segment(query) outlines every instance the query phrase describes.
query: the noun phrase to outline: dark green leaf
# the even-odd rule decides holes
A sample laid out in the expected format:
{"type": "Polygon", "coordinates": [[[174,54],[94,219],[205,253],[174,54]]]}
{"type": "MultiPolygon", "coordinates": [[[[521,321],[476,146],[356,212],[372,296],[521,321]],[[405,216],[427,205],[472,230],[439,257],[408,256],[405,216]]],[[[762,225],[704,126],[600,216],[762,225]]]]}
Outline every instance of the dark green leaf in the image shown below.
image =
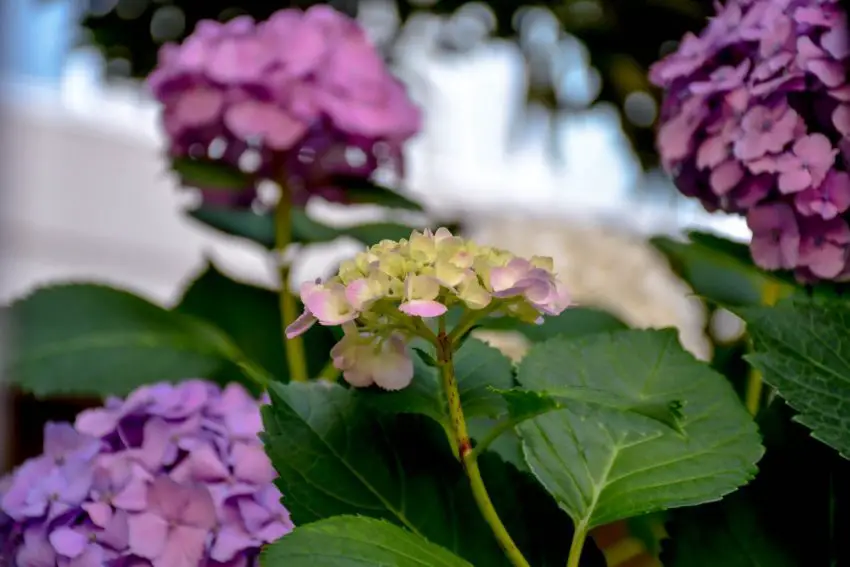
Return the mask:
{"type": "Polygon", "coordinates": [[[180,178],[182,185],[204,189],[239,190],[244,190],[252,186],[252,180],[248,175],[235,168],[220,162],[202,159],[184,158],[176,158],[171,161],[171,168],[180,178]]]}
{"type": "MultiPolygon", "coordinates": [[[[259,365],[275,378],[284,382],[290,380],[283,343],[283,334],[277,292],[234,281],[223,274],[211,263],[187,288],[176,310],[207,321],[228,335],[246,357],[259,365]]],[[[310,376],[317,376],[328,362],[329,352],[336,340],[328,327],[316,325],[302,336],[310,376]]],[[[243,371],[232,366],[223,369],[222,375],[218,377],[220,381],[241,380],[243,371]]]]}
{"type": "Polygon", "coordinates": [[[519,423],[550,412],[576,407],[576,404],[589,404],[622,412],[631,413],[651,419],[681,434],[682,404],[681,400],[663,400],[645,401],[640,398],[630,398],[614,392],[592,388],[561,386],[557,390],[547,391],[532,391],[520,389],[502,390],[497,391],[507,402],[509,414],[513,420],[519,423]]]}
{"type": "Polygon", "coordinates": [[[376,184],[358,177],[336,176],[334,180],[334,185],[344,188],[346,197],[349,202],[355,204],[373,204],[391,208],[421,211],[423,207],[418,203],[391,189],[376,184]]]}
{"type": "Polygon", "coordinates": [[[430,367],[434,368],[438,368],[438,363],[430,353],[426,352],[423,348],[419,348],[413,347],[412,349],[417,355],[424,364],[430,367]]]}
{"type": "MultiPolygon", "coordinates": [[[[337,228],[326,225],[313,219],[302,209],[295,208],[292,212],[292,242],[306,244],[330,242],[340,237],[347,236],[370,246],[385,239],[396,240],[409,237],[413,229],[405,225],[385,222],[369,223],[343,228],[337,228]]],[[[188,212],[189,216],[224,233],[253,241],[269,249],[273,249],[275,245],[275,230],[273,217],[270,213],[261,214],[248,210],[241,210],[205,205],[188,212]]]]}
{"type": "Polygon", "coordinates": [[[421,537],[388,522],[360,516],[337,516],[296,528],[292,533],[263,549],[260,560],[262,567],[362,567],[366,565],[391,565],[397,567],[473,567],[470,563],[421,537]]]}
{"type": "Polygon", "coordinates": [[[834,448],[846,458],[850,458],[850,344],[847,337],[850,326],[850,305],[842,301],[806,300],[785,300],[773,308],[765,307],[740,308],[734,311],[746,322],[756,352],[746,357],[747,361],[761,372],[765,380],[798,412],[797,421],[811,429],[813,436],[834,448]]]}
{"type": "Polygon", "coordinates": [[[582,307],[575,307],[566,310],[560,315],[552,317],[546,317],[541,325],[527,324],[510,317],[492,317],[482,320],[480,324],[483,328],[494,330],[508,330],[519,331],[536,343],[556,336],[575,337],[595,333],[628,329],[627,325],[614,316],[602,310],[582,307]]]}
{"type": "MultiPolygon", "coordinates": [[[[454,365],[463,409],[467,418],[488,416],[494,417],[504,412],[506,407],[500,395],[490,388],[508,389],[513,385],[513,369],[511,361],[497,350],[476,339],[471,339],[455,354],[454,365]]],[[[375,389],[360,392],[368,401],[381,410],[393,413],[414,413],[428,416],[448,430],[452,427],[438,369],[427,364],[418,357],[414,359],[415,375],[410,386],[398,392],[387,392],[375,389]]]]}
{"type": "Polygon", "coordinates": [[[586,404],[534,418],[518,427],[530,468],[579,526],[590,527],[667,508],[695,505],[719,499],[751,480],[763,451],[756,427],[725,379],[681,348],[674,329],[659,331],[622,331],[573,339],[556,338],[535,346],[523,360],[517,377],[522,387],[537,391],[556,391],[561,387],[592,388],[649,404],[667,404],[672,399],[683,401],[681,425],[685,435],[680,435],[647,417],[586,404]]]}
{"type": "Polygon", "coordinates": [[[683,242],[665,237],[654,237],[651,242],[668,258],[674,271],[692,286],[696,294],[725,306],[746,305],[757,305],[762,303],[765,289],[768,285],[776,286],[778,295],[785,296],[795,292],[793,285],[774,275],[759,269],[750,260],[746,245],[735,243],[715,236],[702,233],[691,233],[691,242],[683,242]]]}
{"type": "MultiPolygon", "coordinates": [[[[277,482],[295,524],[301,526],[333,516],[357,514],[390,521],[455,553],[476,565],[507,566],[507,562],[476,507],[461,468],[435,424],[418,416],[390,416],[373,411],[355,391],[327,383],[291,383],[286,385],[273,384],[270,390],[272,405],[263,408],[266,450],[279,474],[277,482]]],[[[495,487],[491,494],[497,508],[537,499],[516,483],[501,489],[498,480],[509,474],[498,469],[506,465],[492,454],[482,464],[485,483],[495,487]]],[[[542,523],[556,506],[550,499],[543,499],[549,506],[549,512],[530,505],[513,522],[531,533],[547,530],[542,523]]],[[[554,538],[548,544],[563,550],[564,541],[554,538]]],[[[569,529],[569,521],[555,525],[569,529]]],[[[542,547],[534,553],[547,553],[542,547]]]]}
{"type": "Polygon", "coordinates": [[[67,394],[122,395],[145,383],[211,376],[240,357],[230,341],[214,328],[196,319],[166,310],[128,292],[93,284],[71,284],[42,288],[11,305],[6,311],[14,334],[7,370],[11,379],[24,390],[39,395],[67,394]]]}
{"type": "Polygon", "coordinates": [[[756,565],[783,567],[842,565],[832,562],[838,536],[830,518],[831,476],[837,465],[850,465],[826,446],[812,439],[805,428],[791,421],[792,412],[779,399],[759,415],[759,424],[765,438],[766,454],[759,465],[759,474],[751,484],[720,502],[702,506],[671,511],[667,530],[672,538],[663,543],[662,561],[665,567],[748,567],[756,565]]]}
{"type": "Polygon", "coordinates": [[[249,210],[240,210],[207,205],[203,205],[186,213],[190,217],[228,235],[244,238],[257,243],[269,249],[273,249],[275,244],[275,233],[273,217],[269,214],[259,214],[249,210]]]}

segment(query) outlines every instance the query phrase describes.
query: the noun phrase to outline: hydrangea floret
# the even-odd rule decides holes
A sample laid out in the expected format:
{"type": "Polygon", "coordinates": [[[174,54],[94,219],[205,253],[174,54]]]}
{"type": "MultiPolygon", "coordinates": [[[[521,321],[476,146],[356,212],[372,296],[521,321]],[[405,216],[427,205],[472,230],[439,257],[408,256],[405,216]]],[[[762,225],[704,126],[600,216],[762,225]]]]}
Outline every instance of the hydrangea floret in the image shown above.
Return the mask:
{"type": "Polygon", "coordinates": [[[343,327],[344,335],[331,352],[334,365],[341,370],[346,381],[359,388],[375,384],[384,389],[397,390],[406,387],[413,378],[413,365],[406,349],[407,342],[416,335],[434,341],[436,337],[424,320],[443,316],[452,308],[459,307],[462,311],[458,324],[452,332],[455,339],[487,315],[512,316],[529,323],[541,323],[544,315],[558,315],[569,305],[569,296],[555,276],[552,258],[536,256],[527,260],[500,249],[480,245],[451,234],[449,230],[441,228],[435,231],[413,232],[410,238],[397,241],[385,240],[341,264],[338,274],[326,281],[309,282],[302,285],[301,296],[305,309],[301,316],[287,328],[287,338],[297,337],[315,324],[343,327]]]}
{"type": "Polygon", "coordinates": [[[752,234],[751,253],[758,266],[771,270],[794,270],[799,280],[850,280],[850,84],[846,81],[850,52],[847,16],[836,0],[728,0],[699,35],[686,34],[676,51],[652,67],[649,78],[665,90],[657,141],[662,162],[683,194],[700,199],[708,211],[720,210],[746,215],[752,234]]]}
{"type": "Polygon", "coordinates": [[[75,423],[50,423],[45,427],[44,454],[27,461],[0,483],[0,556],[19,566],[101,567],[107,564],[162,567],[247,567],[256,565],[261,546],[290,532],[294,528],[273,481],[277,477],[259,439],[261,428],[260,403],[238,384],[231,384],[222,391],[214,384],[196,379],[174,385],[162,383],[139,388],[124,400],[111,398],[104,407],[79,413],[75,423]]]}
{"type": "Polygon", "coordinates": [[[249,185],[242,191],[204,191],[207,201],[222,206],[249,206],[256,196],[256,184],[264,179],[286,184],[295,203],[304,203],[312,194],[343,203],[347,195],[332,182],[336,176],[369,177],[380,167],[402,172],[401,144],[421,129],[420,111],[410,100],[403,85],[389,72],[381,56],[357,22],[327,6],[319,4],[307,10],[283,9],[261,23],[243,15],[224,23],[208,20],[200,21],[193,33],[182,43],[162,46],[157,67],[148,79],[148,87],[163,106],[163,124],[172,158],[213,159],[248,173],[249,185]]]}

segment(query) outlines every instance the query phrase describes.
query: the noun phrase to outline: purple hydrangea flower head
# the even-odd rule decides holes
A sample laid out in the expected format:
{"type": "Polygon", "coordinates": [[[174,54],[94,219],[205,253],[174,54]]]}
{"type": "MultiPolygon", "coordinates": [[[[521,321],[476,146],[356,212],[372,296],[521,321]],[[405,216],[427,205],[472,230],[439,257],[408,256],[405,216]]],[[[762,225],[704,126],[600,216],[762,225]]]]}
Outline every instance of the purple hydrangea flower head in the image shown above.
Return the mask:
{"type": "Polygon", "coordinates": [[[0,556],[21,567],[94,567],[112,566],[193,567],[247,567],[256,565],[260,547],[287,534],[294,527],[273,482],[276,475],[257,435],[261,431],[260,404],[240,386],[231,384],[223,390],[207,381],[192,380],[176,384],[157,384],[140,388],[123,400],[109,398],[104,407],[81,412],[74,424],[48,424],[45,429],[44,454],[26,462],[0,482],[0,556]]]}
{"type": "MultiPolygon", "coordinates": [[[[163,122],[171,156],[214,159],[244,170],[252,179],[285,182],[293,190],[296,201],[304,203],[314,193],[331,200],[345,202],[345,193],[332,188],[332,177],[342,175],[369,177],[381,166],[401,172],[401,145],[421,128],[420,110],[408,98],[404,86],[390,74],[382,58],[355,20],[321,4],[305,11],[285,8],[261,23],[243,15],[224,23],[203,20],[181,45],[166,44],[160,51],[158,66],[148,79],[150,89],[163,106],[163,122]]],[[[238,195],[214,198],[210,192],[202,193],[211,203],[226,206],[247,206],[257,194],[253,183],[238,195]]]]}
{"type": "Polygon", "coordinates": [[[850,273],[850,249],[845,236],[850,207],[850,85],[847,80],[850,51],[847,15],[836,0],[726,0],[700,35],[686,34],[677,51],[655,64],[650,71],[650,79],[665,90],[656,142],[662,162],[682,194],[699,199],[708,211],[721,210],[745,215],[753,232],[751,250],[755,263],[768,270],[794,270],[800,280],[846,279],[850,273]]]}

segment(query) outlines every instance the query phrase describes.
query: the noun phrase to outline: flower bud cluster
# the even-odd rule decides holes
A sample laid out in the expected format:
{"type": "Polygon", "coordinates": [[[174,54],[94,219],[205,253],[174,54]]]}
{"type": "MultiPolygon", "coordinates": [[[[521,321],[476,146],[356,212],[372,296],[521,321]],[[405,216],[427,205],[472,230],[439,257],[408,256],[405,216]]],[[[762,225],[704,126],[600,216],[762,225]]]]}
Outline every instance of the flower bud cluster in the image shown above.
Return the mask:
{"type": "Polygon", "coordinates": [[[508,315],[527,322],[541,322],[544,315],[558,315],[569,305],[569,298],[563,286],[554,276],[552,258],[534,256],[529,261],[499,249],[482,246],[453,235],[444,227],[435,231],[413,232],[409,240],[383,241],[341,264],[338,275],[325,282],[305,283],[300,292],[306,311],[286,330],[289,338],[299,335],[316,323],[328,326],[342,325],[345,335],[331,352],[335,365],[350,384],[361,388],[374,384],[389,390],[401,389],[411,383],[413,367],[405,348],[406,340],[414,336],[427,336],[431,332],[422,320],[443,316],[450,308],[461,307],[469,317],[482,317],[491,314],[508,315]]]}

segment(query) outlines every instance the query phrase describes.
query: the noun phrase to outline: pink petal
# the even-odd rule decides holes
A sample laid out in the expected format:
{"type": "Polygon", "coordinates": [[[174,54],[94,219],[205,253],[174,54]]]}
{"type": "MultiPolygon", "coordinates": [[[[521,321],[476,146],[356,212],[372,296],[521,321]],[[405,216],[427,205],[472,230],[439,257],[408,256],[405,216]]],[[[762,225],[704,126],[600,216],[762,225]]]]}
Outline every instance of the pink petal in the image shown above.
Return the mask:
{"type": "Polygon", "coordinates": [[[102,567],[107,564],[106,558],[104,556],[104,552],[102,547],[98,545],[90,545],[83,553],[68,563],[66,567],[102,567]]]}
{"type": "Polygon", "coordinates": [[[845,137],[850,137],[850,105],[844,104],[845,105],[840,105],[833,111],[832,118],[832,123],[838,131],[841,134],[845,137]]]}
{"type": "Polygon", "coordinates": [[[83,433],[97,437],[102,437],[112,433],[115,429],[121,416],[117,411],[103,408],[97,408],[84,411],[77,415],[75,422],[75,426],[77,430],[83,433]]]}
{"type": "Polygon", "coordinates": [[[89,542],[88,538],[83,534],[77,531],[67,527],[61,527],[50,533],[49,540],[56,552],[63,556],[73,558],[78,556],[83,553],[89,542]]]}
{"type": "Polygon", "coordinates": [[[371,373],[354,367],[343,371],[343,377],[352,387],[363,388],[368,387],[375,383],[371,373]]]}
{"type": "Polygon", "coordinates": [[[177,127],[199,127],[213,123],[218,119],[222,111],[224,103],[223,93],[215,90],[203,88],[197,88],[181,95],[172,107],[168,108],[165,121],[173,120],[177,127]]]}
{"type": "Polygon", "coordinates": [[[301,335],[311,328],[315,324],[317,320],[309,310],[305,310],[301,315],[286,328],[286,338],[291,339],[301,335]]]}
{"type": "Polygon", "coordinates": [[[275,478],[276,474],[267,455],[266,454],[262,445],[254,444],[236,443],[233,447],[231,455],[234,469],[234,476],[239,480],[260,485],[272,482],[275,478]]]}
{"type": "Polygon", "coordinates": [[[716,168],[712,171],[709,178],[709,182],[713,192],[717,195],[725,195],[735,187],[743,179],[745,171],[739,162],[735,160],[730,160],[716,168]]]}
{"type": "Polygon", "coordinates": [[[698,169],[714,168],[725,160],[728,155],[728,140],[721,134],[706,139],[700,146],[697,152],[696,162],[698,169]]]}
{"type": "Polygon", "coordinates": [[[232,83],[256,81],[262,78],[264,71],[274,60],[275,54],[254,37],[229,38],[225,39],[209,53],[206,69],[207,75],[213,80],[224,83],[232,83]]]}
{"type": "Polygon", "coordinates": [[[152,563],[154,567],[196,567],[202,564],[206,539],[209,534],[208,530],[184,526],[177,526],[172,529],[162,552],[152,563]]]}
{"type": "Polygon", "coordinates": [[[789,194],[799,192],[812,186],[813,180],[811,174],[807,171],[803,169],[792,171],[780,174],[778,181],[778,189],[784,194],[789,194]]]}
{"type": "Polygon", "coordinates": [[[139,511],[144,510],[147,505],[148,484],[144,477],[134,476],[128,482],[112,499],[112,504],[117,508],[129,511],[139,511]]]}
{"type": "Polygon", "coordinates": [[[128,516],[129,540],[129,549],[134,554],[147,559],[155,559],[163,553],[168,538],[169,528],[168,523],[158,515],[147,512],[128,516]]]}
{"type": "Polygon", "coordinates": [[[184,462],[190,463],[192,478],[202,482],[214,482],[223,480],[229,478],[230,472],[217,453],[209,444],[203,444],[193,450],[189,455],[184,462]]]}
{"type": "Polygon", "coordinates": [[[346,298],[348,301],[355,309],[360,310],[364,307],[366,302],[371,298],[369,282],[365,278],[360,278],[351,282],[346,286],[345,293],[346,298]]]}
{"type": "Polygon", "coordinates": [[[88,513],[89,517],[94,524],[99,527],[105,527],[112,518],[112,507],[108,504],[101,502],[94,502],[92,503],[83,503],[82,508],[88,513]]]}
{"type": "Polygon", "coordinates": [[[307,126],[304,122],[292,117],[283,110],[272,104],[249,100],[237,104],[228,109],[225,115],[225,123],[232,132],[244,140],[257,136],[262,137],[264,143],[276,150],[288,150],[306,134],[307,126]]]}
{"type": "Polygon", "coordinates": [[[808,63],[808,70],[818,78],[825,85],[831,88],[841,86],[845,81],[846,73],[842,64],[834,61],[820,60],[815,60],[808,63]]]}
{"type": "Polygon", "coordinates": [[[236,524],[229,523],[223,526],[218,532],[210,552],[210,556],[214,561],[223,562],[229,561],[244,550],[252,548],[258,547],[259,542],[236,524]]]}
{"type": "Polygon", "coordinates": [[[399,305],[399,310],[407,315],[428,318],[441,316],[447,312],[447,307],[437,301],[431,300],[411,300],[403,303],[399,305]]]}

